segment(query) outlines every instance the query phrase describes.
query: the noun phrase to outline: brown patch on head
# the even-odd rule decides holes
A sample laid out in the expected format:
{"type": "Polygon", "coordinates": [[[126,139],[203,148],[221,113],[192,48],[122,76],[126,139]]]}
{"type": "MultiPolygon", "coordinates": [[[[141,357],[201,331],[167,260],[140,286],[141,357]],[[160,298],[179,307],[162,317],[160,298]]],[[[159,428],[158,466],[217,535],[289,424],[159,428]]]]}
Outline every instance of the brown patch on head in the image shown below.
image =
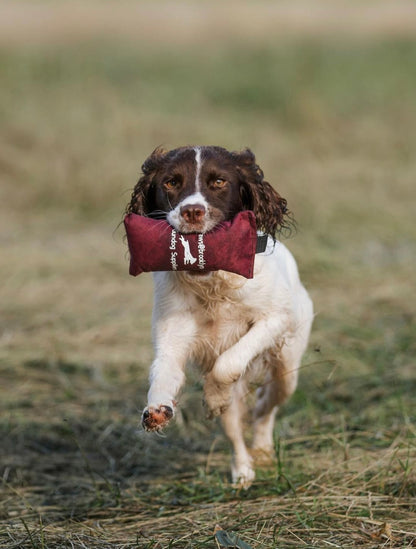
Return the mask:
{"type": "MultiPolygon", "coordinates": [[[[205,232],[223,221],[232,220],[239,211],[252,210],[255,215],[258,229],[274,237],[281,228],[287,226],[288,213],[285,199],[264,179],[262,171],[256,163],[254,154],[248,149],[241,152],[230,152],[223,148],[214,146],[205,147],[182,147],[168,152],[160,148],[156,149],[142,165],[143,175],[134,188],[130,202],[126,209],[126,213],[135,213],[143,215],[165,216],[176,208],[180,210],[181,203],[193,194],[200,193],[206,203],[206,212],[197,219],[193,211],[184,210],[176,214],[176,228],[182,232],[205,232]]],[[[197,205],[201,211],[201,203],[197,205]]],[[[193,202],[189,203],[194,208],[193,202]]]]}
{"type": "Polygon", "coordinates": [[[280,229],[288,226],[287,221],[289,213],[287,207],[287,202],[264,178],[263,172],[256,162],[255,156],[249,148],[241,152],[233,154],[236,163],[240,174],[241,188],[246,209],[250,209],[254,211],[256,218],[257,228],[274,237],[280,229]]]}
{"type": "Polygon", "coordinates": [[[168,151],[158,147],[146,160],[142,166],[143,175],[135,186],[129,203],[126,209],[126,213],[135,213],[141,215],[148,215],[158,211],[166,213],[172,209],[186,193],[191,191],[195,182],[196,167],[194,150],[188,146],[168,151]]]}
{"type": "Polygon", "coordinates": [[[165,149],[157,148],[153,152],[145,161],[142,166],[142,171],[143,175],[139,180],[135,186],[129,203],[126,208],[126,213],[135,213],[141,215],[146,215],[153,210],[154,202],[154,189],[152,185],[154,175],[161,164],[166,153],[165,149]]]}

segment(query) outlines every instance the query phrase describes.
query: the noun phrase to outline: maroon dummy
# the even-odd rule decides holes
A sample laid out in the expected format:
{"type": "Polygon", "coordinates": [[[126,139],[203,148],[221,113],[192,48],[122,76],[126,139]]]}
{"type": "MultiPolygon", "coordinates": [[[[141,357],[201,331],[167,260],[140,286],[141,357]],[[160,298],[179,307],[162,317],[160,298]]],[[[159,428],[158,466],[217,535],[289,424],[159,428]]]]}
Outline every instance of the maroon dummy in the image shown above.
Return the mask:
{"type": "Polygon", "coordinates": [[[143,272],[158,271],[196,271],[201,273],[219,270],[223,270],[238,274],[248,278],[253,278],[253,268],[257,242],[257,237],[255,217],[252,211],[244,211],[237,214],[233,220],[221,223],[218,227],[207,233],[193,233],[185,234],[177,232],[173,227],[164,220],[158,220],[134,214],[127,214],[124,220],[130,254],[130,275],[137,276],[143,272]]]}

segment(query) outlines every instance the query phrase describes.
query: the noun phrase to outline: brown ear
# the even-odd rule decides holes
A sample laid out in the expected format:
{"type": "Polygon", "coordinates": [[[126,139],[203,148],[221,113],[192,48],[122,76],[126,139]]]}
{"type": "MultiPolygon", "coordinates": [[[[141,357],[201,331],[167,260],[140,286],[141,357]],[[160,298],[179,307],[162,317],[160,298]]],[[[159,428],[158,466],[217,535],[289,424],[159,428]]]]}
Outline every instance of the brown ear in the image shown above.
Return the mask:
{"type": "Polygon", "coordinates": [[[257,228],[275,238],[277,233],[283,228],[287,228],[288,224],[287,220],[289,213],[287,209],[287,202],[268,182],[264,180],[263,172],[256,163],[255,156],[250,149],[246,149],[238,153],[233,153],[241,179],[242,199],[246,208],[250,209],[255,213],[257,228]]]}
{"type": "Polygon", "coordinates": [[[147,215],[155,209],[154,202],[154,197],[153,178],[156,171],[161,164],[166,153],[164,149],[159,147],[153,151],[151,155],[146,159],[141,168],[143,175],[136,184],[133,190],[130,201],[126,208],[126,214],[131,213],[135,213],[141,215],[147,215]]]}

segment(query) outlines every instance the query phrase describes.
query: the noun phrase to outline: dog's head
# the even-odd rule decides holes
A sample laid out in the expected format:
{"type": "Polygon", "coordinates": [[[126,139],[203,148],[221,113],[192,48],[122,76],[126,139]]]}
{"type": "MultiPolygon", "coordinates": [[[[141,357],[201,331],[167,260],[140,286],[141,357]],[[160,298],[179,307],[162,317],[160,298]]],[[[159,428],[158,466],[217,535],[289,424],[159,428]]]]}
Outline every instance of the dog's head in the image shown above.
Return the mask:
{"type": "Polygon", "coordinates": [[[203,147],[184,147],[168,151],[158,148],[147,158],[142,167],[143,175],[136,185],[126,212],[155,217],[166,217],[167,221],[180,233],[205,233],[224,221],[232,220],[237,213],[243,210],[252,210],[256,217],[257,228],[274,237],[280,228],[284,226],[287,215],[286,202],[263,177],[263,172],[256,163],[254,154],[248,149],[241,152],[230,152],[220,147],[207,146],[203,147]]]}

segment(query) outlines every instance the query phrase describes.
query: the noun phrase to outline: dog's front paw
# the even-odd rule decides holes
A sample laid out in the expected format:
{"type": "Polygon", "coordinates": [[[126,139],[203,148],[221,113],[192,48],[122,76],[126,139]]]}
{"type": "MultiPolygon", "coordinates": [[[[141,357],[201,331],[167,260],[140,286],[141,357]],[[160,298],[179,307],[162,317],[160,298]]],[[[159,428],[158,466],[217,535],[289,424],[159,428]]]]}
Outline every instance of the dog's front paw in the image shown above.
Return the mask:
{"type": "Polygon", "coordinates": [[[211,419],[224,413],[230,406],[232,397],[231,392],[231,385],[220,384],[216,382],[211,378],[207,378],[204,389],[204,401],[207,408],[207,418],[211,419]]]}
{"type": "Polygon", "coordinates": [[[143,428],[147,431],[159,431],[165,427],[173,416],[174,413],[172,407],[165,405],[161,405],[157,407],[152,406],[146,407],[143,412],[141,421],[143,428]]]}

